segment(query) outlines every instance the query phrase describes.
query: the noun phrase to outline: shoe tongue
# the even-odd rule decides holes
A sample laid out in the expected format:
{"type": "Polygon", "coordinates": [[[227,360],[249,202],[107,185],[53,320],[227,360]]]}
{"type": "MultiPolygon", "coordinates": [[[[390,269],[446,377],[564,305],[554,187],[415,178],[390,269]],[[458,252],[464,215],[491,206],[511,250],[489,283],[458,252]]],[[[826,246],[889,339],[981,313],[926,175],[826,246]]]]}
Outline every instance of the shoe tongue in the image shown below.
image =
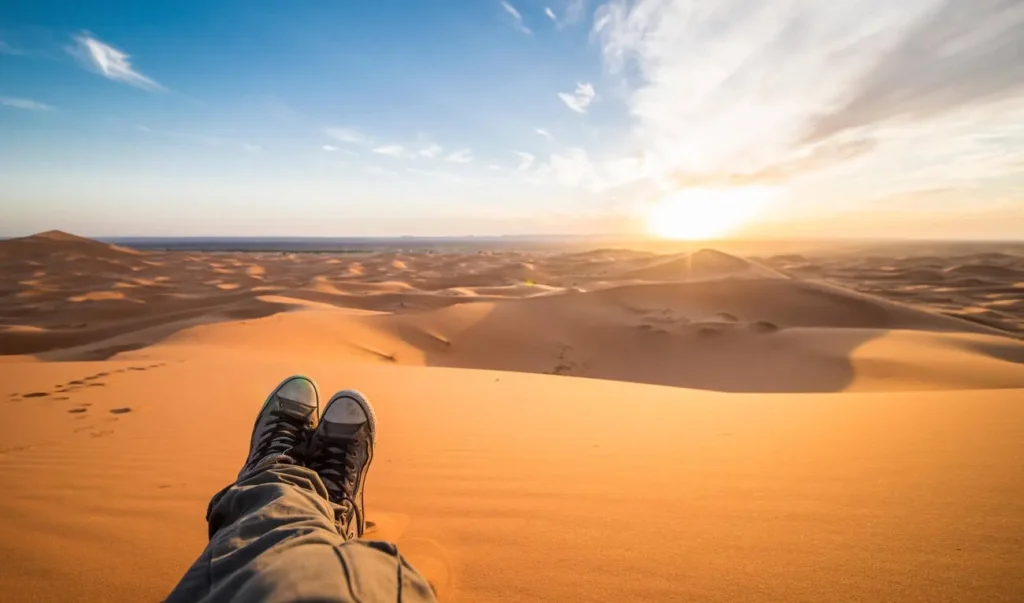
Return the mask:
{"type": "Polygon", "coordinates": [[[289,415],[297,418],[304,419],[310,415],[312,408],[303,403],[278,396],[278,406],[281,411],[289,415]]]}
{"type": "Polygon", "coordinates": [[[353,439],[365,430],[366,423],[339,423],[327,421],[322,421],[319,427],[323,430],[323,435],[331,439],[353,439]]]}

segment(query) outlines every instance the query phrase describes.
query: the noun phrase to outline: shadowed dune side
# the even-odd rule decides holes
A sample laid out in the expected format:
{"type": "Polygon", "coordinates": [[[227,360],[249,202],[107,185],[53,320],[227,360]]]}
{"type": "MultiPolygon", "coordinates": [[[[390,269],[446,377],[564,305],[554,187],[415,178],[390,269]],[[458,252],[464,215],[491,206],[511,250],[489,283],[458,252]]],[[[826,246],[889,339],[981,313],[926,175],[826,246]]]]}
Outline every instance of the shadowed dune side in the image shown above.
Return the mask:
{"type": "Polygon", "coordinates": [[[273,315],[289,309],[288,305],[267,302],[253,297],[249,292],[233,295],[225,295],[217,299],[204,299],[154,310],[150,309],[138,316],[79,328],[60,328],[56,329],[16,327],[0,327],[0,355],[21,355],[38,354],[43,359],[59,359],[92,360],[106,358],[114,352],[104,355],[99,349],[117,348],[121,351],[145,347],[153,342],[155,333],[168,334],[186,327],[205,322],[241,320],[273,315]],[[125,339],[134,343],[127,346],[125,339]]]}
{"type": "Polygon", "coordinates": [[[725,391],[813,391],[998,388],[1024,386],[1024,345],[974,324],[823,285],[783,279],[740,279],[686,283],[635,285],[584,293],[456,304],[437,309],[402,313],[361,313],[294,302],[294,312],[244,324],[230,323],[206,325],[177,332],[148,351],[187,359],[194,349],[227,348],[259,358],[285,353],[294,358],[333,358],[372,362],[502,370],[578,376],[725,391]]]}
{"type": "Polygon", "coordinates": [[[786,255],[770,257],[764,260],[767,265],[800,278],[826,279],[842,286],[873,295],[895,300],[1024,337],[1024,251],[1020,255],[999,252],[943,256],[932,255],[880,256],[840,254],[813,256],[786,255]]]}

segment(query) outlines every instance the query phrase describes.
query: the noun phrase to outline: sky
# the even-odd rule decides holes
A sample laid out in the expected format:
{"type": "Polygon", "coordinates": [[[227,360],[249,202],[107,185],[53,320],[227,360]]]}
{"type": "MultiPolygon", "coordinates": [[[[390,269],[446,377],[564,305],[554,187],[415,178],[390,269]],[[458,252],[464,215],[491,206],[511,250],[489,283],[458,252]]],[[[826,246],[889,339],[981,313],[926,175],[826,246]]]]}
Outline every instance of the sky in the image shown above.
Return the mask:
{"type": "Polygon", "coordinates": [[[666,236],[861,237],[1024,239],[1024,0],[609,0],[348,0],[285,2],[264,0],[16,1],[0,3],[0,236],[16,236],[56,228],[89,236],[443,236],[529,234],[661,234],[666,236]]]}

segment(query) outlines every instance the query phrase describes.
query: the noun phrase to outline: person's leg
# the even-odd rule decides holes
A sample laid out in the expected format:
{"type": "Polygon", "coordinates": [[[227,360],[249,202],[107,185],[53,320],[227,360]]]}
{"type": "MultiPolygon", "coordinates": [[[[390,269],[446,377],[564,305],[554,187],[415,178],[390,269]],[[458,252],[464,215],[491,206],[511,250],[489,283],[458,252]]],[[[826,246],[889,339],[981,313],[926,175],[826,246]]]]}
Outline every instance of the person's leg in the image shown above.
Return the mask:
{"type": "Polygon", "coordinates": [[[363,397],[343,393],[333,397],[311,442],[310,465],[315,451],[317,463],[328,474],[327,483],[312,469],[297,464],[318,409],[315,386],[306,378],[292,378],[281,385],[267,400],[256,423],[249,456],[236,482],[213,497],[208,510],[210,543],[167,599],[168,603],[203,601],[434,601],[430,586],[400,555],[392,544],[345,540],[363,533],[361,489],[372,454],[374,432],[371,409],[363,397]],[[350,501],[332,497],[330,491],[341,483],[357,483],[360,491],[358,515],[350,501]],[[330,453],[363,449],[364,464],[353,465],[354,455],[343,456],[340,463],[327,457],[330,453]],[[339,535],[337,525],[357,527],[339,535]],[[361,413],[365,418],[360,426],[352,423],[361,413]]]}

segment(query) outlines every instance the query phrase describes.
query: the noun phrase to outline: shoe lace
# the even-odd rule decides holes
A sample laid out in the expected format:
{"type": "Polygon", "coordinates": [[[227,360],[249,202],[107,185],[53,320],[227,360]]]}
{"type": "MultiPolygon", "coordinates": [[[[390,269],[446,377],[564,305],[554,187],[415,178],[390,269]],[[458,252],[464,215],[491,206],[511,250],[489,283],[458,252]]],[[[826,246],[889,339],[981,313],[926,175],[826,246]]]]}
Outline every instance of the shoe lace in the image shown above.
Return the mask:
{"type": "Polygon", "coordinates": [[[281,410],[274,410],[269,412],[273,419],[267,427],[267,434],[259,443],[256,450],[255,457],[262,458],[269,454],[277,454],[290,452],[301,440],[307,426],[304,420],[281,410]]]}
{"type": "Polygon", "coordinates": [[[355,508],[354,499],[355,482],[357,470],[355,440],[346,440],[324,443],[318,453],[317,472],[323,481],[332,501],[340,505],[355,508]]]}

